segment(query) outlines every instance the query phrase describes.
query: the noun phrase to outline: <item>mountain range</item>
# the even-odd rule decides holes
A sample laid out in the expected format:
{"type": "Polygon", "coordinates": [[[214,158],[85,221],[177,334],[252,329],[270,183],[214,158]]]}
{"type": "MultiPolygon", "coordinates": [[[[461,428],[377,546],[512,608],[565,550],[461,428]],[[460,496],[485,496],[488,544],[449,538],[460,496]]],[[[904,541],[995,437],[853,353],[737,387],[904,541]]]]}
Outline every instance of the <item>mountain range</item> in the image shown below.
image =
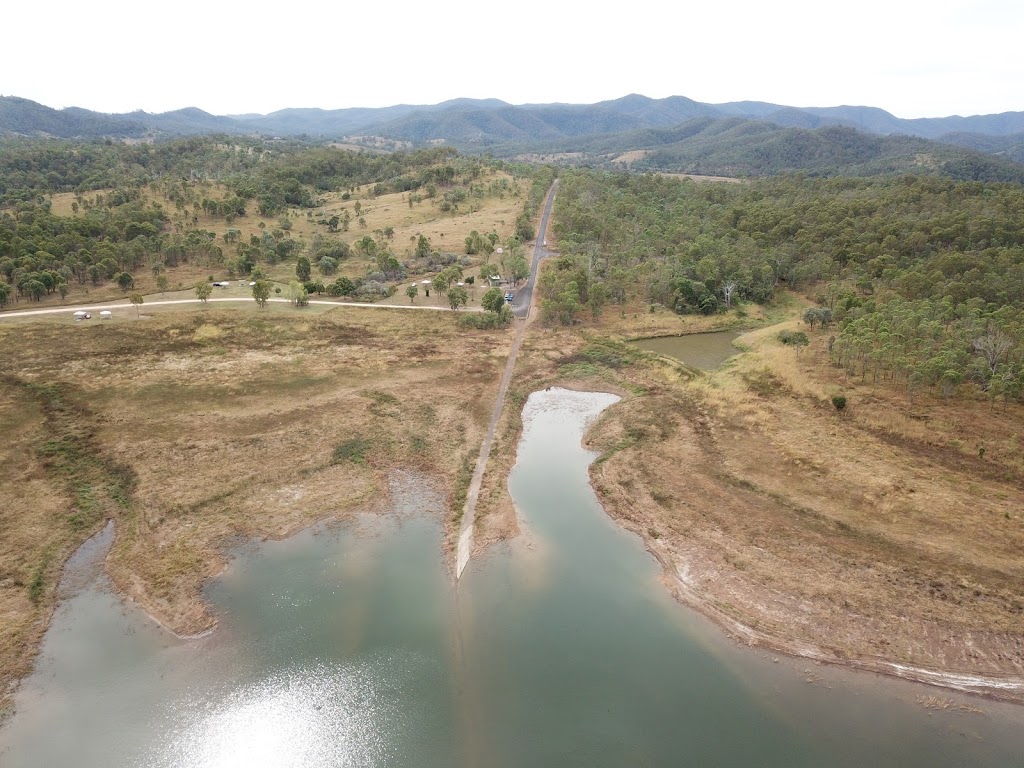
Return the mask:
{"type": "Polygon", "coordinates": [[[708,104],[677,95],[657,100],[633,93],[619,99],[584,105],[562,104],[538,104],[512,105],[497,99],[457,99],[434,105],[398,105],[381,108],[350,108],[344,109],[290,108],[263,115],[256,114],[217,116],[193,107],[162,113],[135,112],[110,115],[72,106],[60,111],[17,96],[0,97],[0,132],[82,138],[109,136],[140,137],[148,133],[173,135],[229,133],[336,138],[362,132],[408,141],[446,140],[454,142],[565,137],[673,126],[698,117],[755,119],[783,126],[817,128],[829,125],[841,125],[880,135],[901,134],[939,140],[960,135],[1001,136],[1024,134],[1024,111],[985,115],[903,119],[877,107],[862,106],[800,108],[753,101],[708,104]]]}
{"type": "Polygon", "coordinates": [[[924,139],[967,149],[971,158],[981,153],[1016,163],[1024,162],[1024,112],[933,118],[903,119],[870,105],[800,108],[755,101],[710,104],[679,96],[655,99],[635,94],[593,104],[511,104],[495,99],[457,99],[436,104],[344,109],[290,108],[266,114],[214,115],[194,107],[156,114],[141,111],[110,115],[76,107],[57,110],[20,97],[0,97],[0,134],[78,138],[156,138],[213,133],[278,137],[304,137],[317,140],[373,136],[420,145],[444,142],[465,151],[483,151],[499,156],[533,153],[605,152],[613,154],[642,149],[644,162],[651,167],[692,168],[707,156],[699,154],[715,147],[721,161],[702,163],[709,168],[750,172],[765,155],[792,155],[794,146],[811,153],[811,157],[773,164],[783,170],[813,169],[816,155],[841,166],[886,166],[897,153],[904,167],[912,156],[946,154],[924,139]]]}

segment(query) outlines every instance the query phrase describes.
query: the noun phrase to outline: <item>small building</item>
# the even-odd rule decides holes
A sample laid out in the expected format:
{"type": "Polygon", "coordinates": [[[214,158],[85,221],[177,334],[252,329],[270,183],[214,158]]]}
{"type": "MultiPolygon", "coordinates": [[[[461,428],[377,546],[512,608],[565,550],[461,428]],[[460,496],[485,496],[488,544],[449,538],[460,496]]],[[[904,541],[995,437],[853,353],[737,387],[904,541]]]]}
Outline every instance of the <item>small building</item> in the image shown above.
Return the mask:
{"type": "Polygon", "coordinates": [[[102,310],[100,313],[100,320],[108,320],[112,319],[112,312],[109,310],[102,310]]]}

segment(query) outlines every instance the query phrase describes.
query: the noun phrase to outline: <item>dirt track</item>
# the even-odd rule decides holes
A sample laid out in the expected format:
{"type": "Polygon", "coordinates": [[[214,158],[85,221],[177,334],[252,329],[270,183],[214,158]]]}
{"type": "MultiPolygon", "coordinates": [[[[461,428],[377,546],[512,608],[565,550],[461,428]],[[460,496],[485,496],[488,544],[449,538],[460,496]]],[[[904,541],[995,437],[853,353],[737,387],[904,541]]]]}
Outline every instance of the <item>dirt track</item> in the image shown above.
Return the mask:
{"type": "Polygon", "coordinates": [[[467,494],[456,551],[455,578],[459,579],[468,563],[473,547],[473,538],[477,501],[497,427],[503,410],[507,392],[515,367],[518,353],[522,345],[523,338],[529,323],[529,315],[532,308],[533,289],[541,260],[548,255],[545,247],[547,226],[558,183],[557,179],[550,188],[535,243],[530,276],[525,287],[519,291],[514,309],[518,317],[516,334],[501,381],[492,414],[480,450],[467,494]]]}

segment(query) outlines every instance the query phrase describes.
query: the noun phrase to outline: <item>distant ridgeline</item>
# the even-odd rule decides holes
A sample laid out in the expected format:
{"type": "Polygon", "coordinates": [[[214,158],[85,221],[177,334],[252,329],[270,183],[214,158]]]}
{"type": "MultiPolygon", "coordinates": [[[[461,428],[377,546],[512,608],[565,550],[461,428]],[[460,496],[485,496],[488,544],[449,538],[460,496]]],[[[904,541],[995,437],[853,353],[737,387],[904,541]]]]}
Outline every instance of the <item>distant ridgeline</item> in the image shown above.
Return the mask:
{"type": "Polygon", "coordinates": [[[239,136],[298,137],[314,142],[342,139],[378,149],[444,143],[466,152],[485,152],[494,156],[540,155],[547,161],[593,165],[628,164],[637,169],[754,176],[800,171],[815,175],[857,175],[906,172],[940,173],[967,180],[1024,180],[1019,162],[1024,160],[1024,112],[964,117],[901,119],[872,107],[796,108],[758,102],[706,104],[678,96],[658,100],[632,95],[590,105],[512,105],[496,100],[459,99],[435,105],[401,105],[376,109],[286,109],[267,115],[215,116],[193,107],[154,115],[143,112],[109,115],[78,108],[55,110],[25,99],[0,96],[0,134],[78,138],[165,139],[172,136],[222,134],[239,136]]]}
{"type": "Polygon", "coordinates": [[[781,177],[742,184],[699,183],[660,176],[568,170],[562,174],[554,223],[562,257],[545,272],[541,285],[542,313],[548,323],[569,323],[604,311],[608,305],[639,300],[668,307],[679,313],[717,313],[749,302],[767,304],[781,287],[812,292],[820,305],[804,318],[812,328],[830,327],[832,360],[862,376],[891,381],[908,389],[935,387],[948,396],[964,386],[974,386],[993,398],[1020,399],[1024,393],[1024,185],[970,182],[923,176],[818,179],[781,177]]]}

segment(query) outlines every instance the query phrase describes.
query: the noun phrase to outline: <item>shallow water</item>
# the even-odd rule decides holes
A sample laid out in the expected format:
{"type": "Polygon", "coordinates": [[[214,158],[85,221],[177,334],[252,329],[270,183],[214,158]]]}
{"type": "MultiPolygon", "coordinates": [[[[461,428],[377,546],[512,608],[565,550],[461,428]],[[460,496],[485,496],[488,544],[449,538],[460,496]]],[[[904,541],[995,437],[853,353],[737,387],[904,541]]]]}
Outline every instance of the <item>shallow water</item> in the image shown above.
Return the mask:
{"type": "Polygon", "coordinates": [[[523,520],[523,537],[469,566],[456,595],[442,555],[436,498],[413,477],[395,485],[396,516],[312,529],[290,539],[245,547],[208,591],[222,621],[216,632],[198,640],[178,641],[111,595],[102,574],[82,580],[57,612],[35,672],[18,692],[16,717],[0,733],[0,765],[21,766],[522,766],[545,765],[630,766],[1015,766],[1024,764],[1024,709],[962,697],[919,686],[783,658],[777,664],[760,652],[736,647],[699,617],[675,604],[658,581],[659,569],[636,537],[621,530],[603,513],[587,481],[588,455],[579,445],[586,424],[616,397],[553,390],[532,394],[524,413],[524,434],[510,486],[523,520]],[[987,714],[926,711],[915,698],[933,693],[979,707],[987,714]]]}
{"type": "Polygon", "coordinates": [[[632,343],[643,349],[675,358],[692,367],[704,370],[713,370],[739,351],[731,344],[741,334],[730,331],[690,334],[679,336],[661,337],[636,340],[632,343]]]}

